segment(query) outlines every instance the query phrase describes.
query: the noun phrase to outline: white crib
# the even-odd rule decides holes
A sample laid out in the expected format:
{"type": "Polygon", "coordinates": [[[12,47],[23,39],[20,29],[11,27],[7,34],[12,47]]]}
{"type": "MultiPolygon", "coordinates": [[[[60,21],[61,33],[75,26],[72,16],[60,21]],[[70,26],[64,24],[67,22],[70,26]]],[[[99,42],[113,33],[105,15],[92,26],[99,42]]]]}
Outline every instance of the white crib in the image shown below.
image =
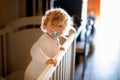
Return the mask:
{"type": "MultiPolygon", "coordinates": [[[[41,18],[40,16],[33,16],[31,17],[26,17],[19,19],[16,20],[7,25],[6,27],[0,30],[0,66],[0,75],[6,79],[7,80],[23,80],[23,78],[24,72],[27,66],[31,59],[29,52],[31,47],[33,44],[43,33],[40,28],[41,18]]],[[[61,45],[62,43],[65,48],[65,51],[61,51],[59,55],[55,55],[57,56],[58,63],[56,67],[53,67],[53,65],[48,65],[39,77],[38,80],[74,80],[74,76],[75,60],[75,48],[76,44],[75,35],[75,30],[73,29],[71,29],[69,35],[65,37],[67,37],[67,39],[63,38],[59,38],[61,39],[61,45]]]]}

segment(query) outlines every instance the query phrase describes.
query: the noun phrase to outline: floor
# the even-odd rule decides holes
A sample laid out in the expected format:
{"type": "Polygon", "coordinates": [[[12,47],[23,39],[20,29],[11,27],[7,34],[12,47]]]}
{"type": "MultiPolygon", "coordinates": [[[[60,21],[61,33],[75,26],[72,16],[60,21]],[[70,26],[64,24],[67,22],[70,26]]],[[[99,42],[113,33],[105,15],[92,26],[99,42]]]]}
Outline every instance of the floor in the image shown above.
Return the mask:
{"type": "MultiPolygon", "coordinates": [[[[120,80],[120,37],[119,39],[118,35],[120,32],[120,31],[116,32],[115,33],[116,29],[112,29],[108,30],[106,28],[106,31],[100,28],[99,27],[99,31],[97,27],[96,29],[96,32],[95,36],[93,40],[93,45],[94,43],[95,48],[92,54],[88,59],[87,66],[85,71],[85,75],[84,80],[120,80]]],[[[83,66],[83,62],[81,62],[76,68],[75,76],[75,80],[82,80],[81,77],[83,66]]]]}

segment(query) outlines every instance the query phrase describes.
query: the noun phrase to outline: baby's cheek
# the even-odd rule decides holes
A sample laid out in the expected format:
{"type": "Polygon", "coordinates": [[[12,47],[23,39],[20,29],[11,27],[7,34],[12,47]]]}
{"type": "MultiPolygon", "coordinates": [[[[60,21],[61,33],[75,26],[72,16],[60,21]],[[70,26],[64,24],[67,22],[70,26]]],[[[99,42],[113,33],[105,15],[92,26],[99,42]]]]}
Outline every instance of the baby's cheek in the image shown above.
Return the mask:
{"type": "Polygon", "coordinates": [[[63,34],[64,30],[61,30],[59,32],[61,36],[63,34]]]}

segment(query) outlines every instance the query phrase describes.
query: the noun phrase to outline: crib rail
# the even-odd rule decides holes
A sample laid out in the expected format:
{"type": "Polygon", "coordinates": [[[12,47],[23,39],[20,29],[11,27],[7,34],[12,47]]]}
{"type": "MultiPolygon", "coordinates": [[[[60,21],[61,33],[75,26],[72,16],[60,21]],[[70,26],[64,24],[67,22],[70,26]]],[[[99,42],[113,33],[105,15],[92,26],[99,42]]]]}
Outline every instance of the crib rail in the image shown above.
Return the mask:
{"type": "Polygon", "coordinates": [[[74,39],[75,35],[75,32],[72,30],[71,30],[67,40],[64,42],[63,46],[65,49],[65,51],[61,51],[58,55],[56,55],[58,62],[56,67],[52,66],[54,65],[49,64],[42,73],[37,80],[74,80],[74,71],[75,59],[74,61],[75,57],[75,39],[74,41],[75,37],[74,39]]]}

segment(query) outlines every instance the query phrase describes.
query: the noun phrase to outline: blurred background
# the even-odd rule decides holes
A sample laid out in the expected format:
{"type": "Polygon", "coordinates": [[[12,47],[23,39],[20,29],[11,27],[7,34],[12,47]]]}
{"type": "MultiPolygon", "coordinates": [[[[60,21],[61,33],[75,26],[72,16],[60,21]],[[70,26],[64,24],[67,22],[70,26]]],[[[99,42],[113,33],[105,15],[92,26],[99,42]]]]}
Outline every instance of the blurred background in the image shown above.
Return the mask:
{"type": "MultiPolygon", "coordinates": [[[[119,4],[119,0],[71,0],[0,0],[0,29],[4,28],[7,24],[14,20],[25,17],[34,16],[43,16],[46,10],[53,8],[60,7],[66,10],[73,19],[75,29],[76,29],[77,32],[81,26],[84,26],[84,29],[80,31],[77,38],[76,51],[76,55],[75,74],[75,80],[120,80],[120,68],[119,70],[120,64],[120,38],[119,33],[120,35],[119,23],[120,13],[119,9],[120,5],[119,4]],[[86,43],[86,36],[85,36],[90,30],[89,37],[87,37],[87,40],[89,44],[89,48],[85,48],[86,47],[82,45],[86,43]],[[87,50],[88,49],[89,51],[87,54],[87,60],[84,52],[85,49],[87,50]],[[87,61],[84,60],[86,59],[87,61]]],[[[0,75],[3,76],[2,69],[3,65],[2,67],[2,48],[0,48],[0,75]]]]}

